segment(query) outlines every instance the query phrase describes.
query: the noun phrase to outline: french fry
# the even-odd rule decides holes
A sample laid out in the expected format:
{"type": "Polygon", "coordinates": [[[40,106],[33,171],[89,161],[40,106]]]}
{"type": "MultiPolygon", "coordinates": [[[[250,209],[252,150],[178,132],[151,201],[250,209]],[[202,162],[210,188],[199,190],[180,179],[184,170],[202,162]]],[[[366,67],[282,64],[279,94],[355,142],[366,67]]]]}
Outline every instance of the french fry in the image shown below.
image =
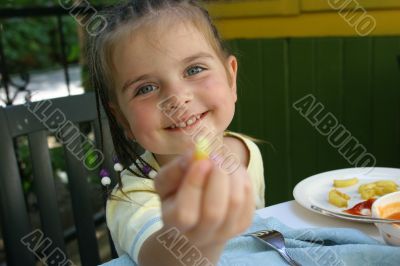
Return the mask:
{"type": "Polygon", "coordinates": [[[382,180],[374,182],[375,184],[375,185],[379,186],[388,187],[393,187],[397,188],[398,186],[394,181],[390,180],[382,180]]]}
{"type": "Polygon", "coordinates": [[[394,181],[390,180],[380,180],[378,181],[365,184],[359,186],[358,191],[363,199],[367,199],[372,198],[378,196],[382,196],[393,192],[398,191],[398,186],[394,181]]]}
{"type": "MultiPolygon", "coordinates": [[[[399,185],[395,181],[391,180],[379,180],[377,181],[363,184],[358,187],[358,191],[362,199],[366,200],[377,197],[382,196],[394,192],[399,191],[399,185]]],[[[338,207],[347,207],[348,201],[350,198],[348,195],[333,188],[328,195],[328,201],[332,204],[338,207]]],[[[333,180],[333,186],[336,188],[343,188],[351,186],[359,182],[358,178],[354,178],[346,179],[339,179],[333,180]]]]}
{"type": "Polygon", "coordinates": [[[375,197],[376,194],[374,189],[363,189],[363,191],[362,189],[360,193],[362,198],[363,199],[365,200],[375,197]]]}
{"type": "Polygon", "coordinates": [[[332,204],[340,208],[349,206],[348,205],[348,200],[350,200],[350,196],[335,189],[332,189],[329,193],[328,197],[328,201],[332,204]]]}
{"type": "Polygon", "coordinates": [[[377,186],[376,185],[375,183],[368,183],[366,184],[360,185],[358,189],[358,191],[361,195],[362,193],[362,191],[365,190],[373,189],[377,186]]]}
{"type": "Polygon", "coordinates": [[[390,193],[397,191],[397,188],[392,186],[376,186],[375,188],[375,192],[378,196],[382,196],[387,194],[390,193]]]}
{"type": "Polygon", "coordinates": [[[357,184],[359,180],[355,177],[356,178],[346,179],[338,180],[334,180],[334,187],[340,188],[347,187],[357,184]]]}

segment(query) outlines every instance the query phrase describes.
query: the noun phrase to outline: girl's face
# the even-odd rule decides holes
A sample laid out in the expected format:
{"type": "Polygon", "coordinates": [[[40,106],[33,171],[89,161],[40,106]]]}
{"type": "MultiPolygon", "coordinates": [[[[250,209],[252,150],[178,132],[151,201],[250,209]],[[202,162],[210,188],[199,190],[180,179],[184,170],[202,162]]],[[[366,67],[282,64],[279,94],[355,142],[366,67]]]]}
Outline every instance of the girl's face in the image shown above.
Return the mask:
{"type": "Polygon", "coordinates": [[[134,138],[145,149],[160,155],[168,155],[183,154],[191,143],[193,135],[200,127],[221,136],[223,131],[227,128],[233,118],[236,99],[236,84],[237,62],[235,57],[231,56],[223,63],[201,32],[195,27],[180,23],[174,27],[164,26],[144,26],[136,30],[116,45],[113,57],[113,62],[115,67],[116,95],[118,106],[111,106],[119,121],[124,127],[129,137],[134,138]],[[178,126],[187,126],[182,128],[178,126]]]}

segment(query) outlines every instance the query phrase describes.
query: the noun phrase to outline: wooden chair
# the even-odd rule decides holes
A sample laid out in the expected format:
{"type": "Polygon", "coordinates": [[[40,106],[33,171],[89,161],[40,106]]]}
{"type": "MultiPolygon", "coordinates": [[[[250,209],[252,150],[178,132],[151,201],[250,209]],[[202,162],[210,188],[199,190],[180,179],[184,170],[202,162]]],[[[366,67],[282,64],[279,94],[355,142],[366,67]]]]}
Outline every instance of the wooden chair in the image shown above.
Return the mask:
{"type": "MultiPolygon", "coordinates": [[[[0,108],[0,202],[2,227],[8,266],[26,266],[35,265],[37,252],[42,252],[47,255],[58,248],[57,254],[52,253],[53,259],[58,259],[54,256],[65,254],[65,233],[62,228],[57,203],[57,198],[47,141],[48,131],[54,133],[64,145],[65,157],[67,168],[69,187],[81,262],[82,265],[92,266],[100,263],[98,246],[95,231],[94,216],[89,198],[87,178],[87,169],[95,168],[99,163],[111,170],[112,164],[111,154],[112,150],[112,144],[107,125],[103,126],[104,146],[104,154],[99,152],[97,143],[92,148],[89,141],[80,136],[72,139],[71,134],[84,122],[90,122],[94,129],[96,142],[99,142],[100,135],[95,96],[92,92],[81,95],[42,101],[24,105],[0,108]],[[53,243],[50,248],[40,250],[38,246],[36,251],[30,251],[26,241],[35,241],[32,226],[29,220],[13,141],[17,137],[27,135],[28,139],[33,171],[34,189],[37,199],[42,231],[44,235],[41,242],[46,238],[53,243]],[[92,162],[88,162],[89,152],[91,157],[92,162]],[[101,158],[105,159],[101,164],[101,158]]],[[[66,258],[65,263],[51,265],[68,265],[66,258]]],[[[115,252],[112,246],[114,256],[115,252]]]]}

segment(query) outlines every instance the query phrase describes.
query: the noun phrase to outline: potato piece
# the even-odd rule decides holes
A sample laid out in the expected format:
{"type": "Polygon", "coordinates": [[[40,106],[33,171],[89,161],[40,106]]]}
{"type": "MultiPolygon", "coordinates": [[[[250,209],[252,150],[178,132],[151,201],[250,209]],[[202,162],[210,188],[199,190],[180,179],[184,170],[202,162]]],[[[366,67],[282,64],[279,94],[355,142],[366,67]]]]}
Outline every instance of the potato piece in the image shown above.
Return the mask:
{"type": "Polygon", "coordinates": [[[387,194],[398,191],[400,190],[396,187],[397,188],[389,187],[385,187],[384,190],[384,195],[387,194]]]}
{"type": "Polygon", "coordinates": [[[392,180],[382,180],[374,182],[375,185],[379,186],[390,187],[388,186],[393,187],[397,188],[399,186],[392,180]]]}
{"type": "Polygon", "coordinates": [[[358,178],[354,177],[356,178],[346,179],[338,180],[334,180],[334,187],[340,188],[347,187],[351,186],[358,183],[358,178]]]}
{"type": "Polygon", "coordinates": [[[347,200],[350,200],[352,198],[350,196],[344,193],[337,190],[337,193],[342,197],[347,200]]]}
{"type": "Polygon", "coordinates": [[[347,207],[348,205],[348,201],[350,198],[350,196],[335,189],[333,189],[329,192],[328,199],[329,203],[341,208],[343,207],[347,207]]]}
{"type": "Polygon", "coordinates": [[[374,189],[376,185],[375,183],[368,183],[366,184],[360,185],[358,189],[358,191],[361,195],[362,193],[362,191],[365,190],[374,189]]]}
{"type": "Polygon", "coordinates": [[[376,193],[375,194],[375,190],[374,188],[370,189],[366,188],[367,189],[364,189],[360,192],[362,199],[366,200],[371,198],[375,197],[376,193]]]}
{"type": "Polygon", "coordinates": [[[396,187],[390,186],[376,186],[374,190],[375,190],[375,192],[378,196],[382,196],[387,194],[390,193],[394,192],[398,190],[396,187]]]}
{"type": "Polygon", "coordinates": [[[390,180],[380,180],[378,181],[365,184],[359,186],[358,191],[361,195],[362,198],[366,200],[367,199],[377,196],[381,196],[392,192],[398,191],[398,186],[394,181],[390,180]]]}

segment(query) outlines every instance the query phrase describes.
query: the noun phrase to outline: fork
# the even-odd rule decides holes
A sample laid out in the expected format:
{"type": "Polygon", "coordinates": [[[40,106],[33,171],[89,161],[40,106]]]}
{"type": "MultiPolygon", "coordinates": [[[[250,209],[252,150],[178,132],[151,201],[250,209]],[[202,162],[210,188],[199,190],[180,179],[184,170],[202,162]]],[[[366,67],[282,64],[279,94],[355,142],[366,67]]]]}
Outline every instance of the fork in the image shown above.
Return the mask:
{"type": "Polygon", "coordinates": [[[372,217],[364,216],[360,216],[342,213],[335,212],[315,206],[316,205],[311,205],[311,209],[328,216],[335,217],[343,218],[344,219],[362,222],[366,222],[381,223],[400,223],[400,220],[396,219],[388,219],[372,217]]]}
{"type": "Polygon", "coordinates": [[[290,257],[286,251],[285,242],[282,234],[279,232],[275,230],[262,230],[251,233],[246,234],[243,236],[249,236],[253,237],[277,251],[280,255],[289,265],[294,266],[301,266],[300,264],[295,261],[290,257]]]}

